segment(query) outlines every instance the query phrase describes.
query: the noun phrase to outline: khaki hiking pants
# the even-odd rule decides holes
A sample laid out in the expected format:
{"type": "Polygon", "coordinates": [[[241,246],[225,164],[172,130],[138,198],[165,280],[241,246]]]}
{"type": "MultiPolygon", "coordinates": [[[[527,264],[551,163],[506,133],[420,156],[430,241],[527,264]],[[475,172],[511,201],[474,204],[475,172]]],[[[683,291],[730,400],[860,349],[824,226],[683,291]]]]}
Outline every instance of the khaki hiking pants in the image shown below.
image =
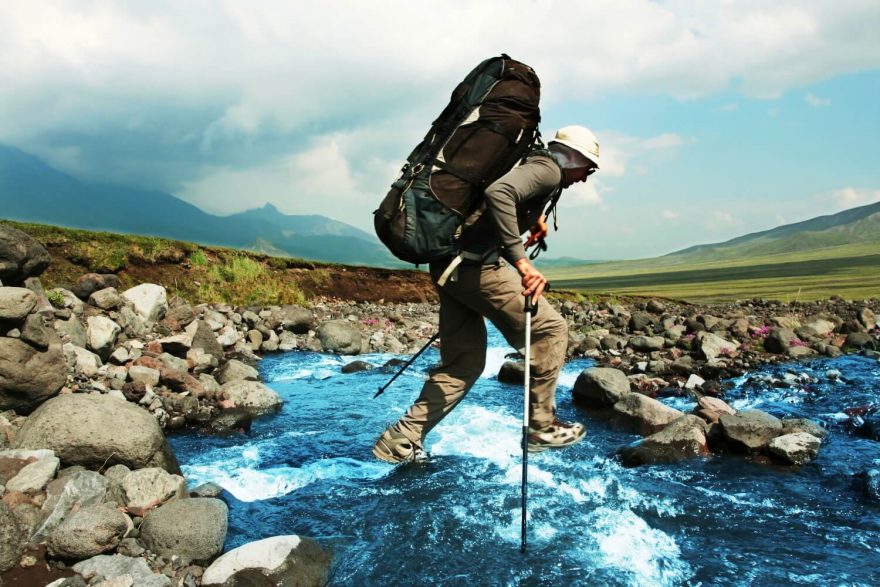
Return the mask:
{"type": "MultiPolygon", "coordinates": [[[[412,442],[422,447],[425,437],[464,397],[484,370],[487,346],[487,334],[484,317],[489,319],[515,349],[523,353],[525,344],[525,324],[524,299],[520,277],[506,262],[491,265],[459,265],[457,281],[449,281],[441,288],[435,282],[448,263],[433,263],[430,268],[440,299],[439,325],[441,363],[424,385],[418,398],[398,423],[397,428],[412,442]]],[[[567,323],[545,299],[539,299],[537,314],[532,319],[531,348],[530,424],[534,428],[543,428],[554,422],[556,409],[555,392],[558,374],[564,362],[568,339],[567,323]]]]}

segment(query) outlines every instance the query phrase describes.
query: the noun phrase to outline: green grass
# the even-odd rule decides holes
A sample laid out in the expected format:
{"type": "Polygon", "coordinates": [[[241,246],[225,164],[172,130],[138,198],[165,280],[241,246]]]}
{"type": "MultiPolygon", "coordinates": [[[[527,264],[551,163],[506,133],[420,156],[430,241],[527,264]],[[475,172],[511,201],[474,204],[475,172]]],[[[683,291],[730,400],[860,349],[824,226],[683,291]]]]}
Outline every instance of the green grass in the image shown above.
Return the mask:
{"type": "Polygon", "coordinates": [[[257,304],[261,305],[272,304],[294,304],[307,305],[307,300],[304,294],[295,284],[284,278],[283,274],[244,254],[234,253],[223,257],[220,263],[196,268],[193,277],[199,284],[199,297],[205,301],[235,303],[248,305],[257,304]]]}
{"type": "Polygon", "coordinates": [[[719,260],[688,259],[684,256],[676,256],[588,265],[562,269],[547,269],[548,277],[557,289],[569,289],[584,293],[649,296],[658,296],[697,302],[714,302],[753,298],[775,299],[785,301],[822,299],[835,295],[850,299],[866,299],[880,295],[880,250],[873,242],[827,247],[808,251],[804,250],[719,260]]]}

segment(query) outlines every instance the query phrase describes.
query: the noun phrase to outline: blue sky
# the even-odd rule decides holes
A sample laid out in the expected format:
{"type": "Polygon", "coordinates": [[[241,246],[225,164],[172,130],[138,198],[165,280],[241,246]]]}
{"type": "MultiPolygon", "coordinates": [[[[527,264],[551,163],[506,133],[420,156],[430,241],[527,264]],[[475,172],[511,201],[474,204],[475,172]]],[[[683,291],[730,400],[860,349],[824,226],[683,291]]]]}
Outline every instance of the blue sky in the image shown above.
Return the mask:
{"type": "Polygon", "coordinates": [[[534,67],[543,81],[543,130],[546,137],[565,124],[583,124],[595,130],[603,147],[604,168],[586,184],[566,191],[560,207],[560,231],[551,235],[549,256],[613,259],[654,256],[699,243],[714,242],[880,200],[880,169],[875,142],[880,134],[880,3],[869,1],[808,2],[595,0],[587,1],[373,1],[297,2],[45,1],[8,0],[0,5],[0,142],[19,147],[84,180],[165,190],[216,214],[229,214],[271,202],[287,214],[324,214],[370,231],[372,213],[404,158],[443,106],[456,83],[481,59],[504,51],[534,67]]]}

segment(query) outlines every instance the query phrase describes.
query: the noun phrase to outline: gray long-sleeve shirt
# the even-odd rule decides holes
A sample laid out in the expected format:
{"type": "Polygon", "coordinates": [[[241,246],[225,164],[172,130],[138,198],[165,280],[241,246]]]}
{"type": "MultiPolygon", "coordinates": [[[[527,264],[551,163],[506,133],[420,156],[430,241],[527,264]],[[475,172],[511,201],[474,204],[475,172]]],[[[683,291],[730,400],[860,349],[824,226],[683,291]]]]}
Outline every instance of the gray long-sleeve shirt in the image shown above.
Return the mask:
{"type": "Polygon", "coordinates": [[[494,263],[499,253],[511,264],[526,256],[520,236],[536,223],[555,190],[560,185],[562,177],[560,168],[552,158],[544,155],[537,155],[528,158],[525,163],[516,167],[486,188],[484,196],[487,211],[461,235],[462,249],[470,253],[485,255],[483,263],[494,263]]]}

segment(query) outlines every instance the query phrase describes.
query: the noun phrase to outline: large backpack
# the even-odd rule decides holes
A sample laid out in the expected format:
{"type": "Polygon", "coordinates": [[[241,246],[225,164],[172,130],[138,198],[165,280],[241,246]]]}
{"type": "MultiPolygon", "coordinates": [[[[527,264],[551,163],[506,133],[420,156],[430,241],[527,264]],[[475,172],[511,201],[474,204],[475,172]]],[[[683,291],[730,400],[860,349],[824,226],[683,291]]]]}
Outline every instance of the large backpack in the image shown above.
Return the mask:
{"type": "Polygon", "coordinates": [[[449,103],[432,125],[424,139],[410,154],[399,176],[374,214],[374,223],[377,235],[393,254],[404,261],[419,264],[454,256],[460,253],[458,242],[462,232],[478,218],[483,208],[483,192],[488,185],[506,173],[538,142],[540,82],[533,69],[504,54],[484,61],[471,71],[453,92],[449,103]]]}

